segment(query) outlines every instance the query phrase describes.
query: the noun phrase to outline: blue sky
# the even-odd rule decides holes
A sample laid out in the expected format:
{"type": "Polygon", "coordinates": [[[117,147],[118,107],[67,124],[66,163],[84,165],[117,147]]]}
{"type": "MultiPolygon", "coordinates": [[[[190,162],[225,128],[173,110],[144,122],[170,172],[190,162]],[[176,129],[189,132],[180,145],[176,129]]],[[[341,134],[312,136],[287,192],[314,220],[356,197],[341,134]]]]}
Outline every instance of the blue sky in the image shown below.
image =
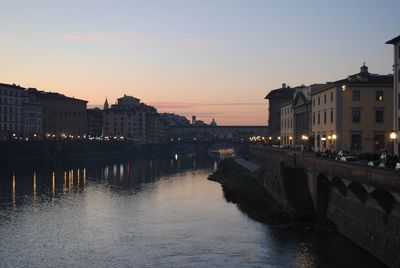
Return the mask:
{"type": "Polygon", "coordinates": [[[213,116],[220,124],[267,124],[266,103],[263,98],[269,90],[279,87],[284,81],[292,86],[337,80],[357,72],[365,60],[371,72],[384,74],[392,72],[392,48],[384,43],[389,39],[400,34],[400,1],[385,0],[379,1],[315,1],[224,0],[94,1],[17,1],[1,1],[0,34],[0,82],[15,83],[50,91],[58,91],[68,95],[89,100],[89,105],[101,105],[106,97],[112,102],[123,94],[133,95],[148,103],[153,104],[161,111],[169,111],[186,115],[197,114],[199,118],[210,122],[213,116]]]}

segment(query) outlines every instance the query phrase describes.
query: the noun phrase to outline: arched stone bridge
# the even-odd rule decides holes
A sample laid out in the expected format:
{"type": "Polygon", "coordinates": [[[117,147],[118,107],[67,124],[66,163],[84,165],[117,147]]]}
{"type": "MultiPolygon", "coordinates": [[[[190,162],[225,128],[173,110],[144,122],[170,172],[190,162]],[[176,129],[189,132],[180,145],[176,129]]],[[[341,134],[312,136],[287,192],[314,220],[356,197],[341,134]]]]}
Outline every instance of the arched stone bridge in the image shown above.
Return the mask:
{"type": "MultiPolygon", "coordinates": [[[[300,200],[295,195],[307,195],[311,197],[315,214],[320,220],[328,220],[334,222],[340,232],[359,245],[364,248],[390,266],[400,268],[400,172],[394,170],[349,163],[307,155],[297,152],[275,149],[259,146],[250,146],[250,155],[265,168],[261,179],[266,189],[276,196],[286,198],[281,203],[291,204],[290,200],[300,200]],[[298,190],[301,186],[301,191],[294,191],[290,185],[297,185],[298,190]],[[306,185],[299,185],[299,181],[304,181],[306,185]],[[287,174],[296,174],[288,177],[287,174]],[[304,176],[298,176],[301,172],[304,176]]],[[[305,201],[303,206],[308,206],[305,201]]]]}

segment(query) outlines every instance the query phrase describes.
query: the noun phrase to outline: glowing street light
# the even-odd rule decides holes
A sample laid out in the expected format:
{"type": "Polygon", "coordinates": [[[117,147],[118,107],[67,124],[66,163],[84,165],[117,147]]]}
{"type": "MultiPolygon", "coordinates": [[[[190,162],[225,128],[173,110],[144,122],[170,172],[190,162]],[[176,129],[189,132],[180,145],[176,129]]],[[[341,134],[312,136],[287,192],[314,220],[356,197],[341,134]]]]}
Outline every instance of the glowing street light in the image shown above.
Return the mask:
{"type": "Polygon", "coordinates": [[[395,143],[397,136],[395,132],[391,132],[390,134],[390,138],[392,141],[392,155],[394,155],[394,149],[395,143]]]}

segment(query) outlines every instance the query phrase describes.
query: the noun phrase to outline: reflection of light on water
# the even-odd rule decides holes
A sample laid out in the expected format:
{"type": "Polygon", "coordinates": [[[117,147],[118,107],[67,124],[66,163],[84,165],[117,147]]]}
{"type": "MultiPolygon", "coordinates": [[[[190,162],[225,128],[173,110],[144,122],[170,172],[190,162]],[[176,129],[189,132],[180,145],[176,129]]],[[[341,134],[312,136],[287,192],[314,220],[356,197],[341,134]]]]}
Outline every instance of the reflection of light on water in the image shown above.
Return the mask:
{"type": "Polygon", "coordinates": [[[36,178],[37,180],[36,176],[36,172],[34,172],[33,179],[33,197],[35,201],[36,198],[36,178]]]}
{"type": "Polygon", "coordinates": [[[193,159],[193,167],[194,169],[197,168],[197,163],[196,159],[193,159]]]}
{"type": "Polygon", "coordinates": [[[63,182],[63,193],[67,192],[66,191],[66,185],[67,175],[66,171],[64,171],[63,182]]]}
{"type": "Polygon", "coordinates": [[[86,182],[86,168],[84,168],[83,171],[83,186],[85,190],[86,182]]]}
{"type": "Polygon", "coordinates": [[[107,165],[104,169],[104,179],[108,179],[109,173],[109,168],[107,165]]]}
{"type": "Polygon", "coordinates": [[[123,178],[124,170],[124,165],[122,164],[120,164],[119,172],[120,172],[119,178],[122,179],[123,178]]]}
{"type": "Polygon", "coordinates": [[[74,182],[74,171],[71,169],[69,173],[69,191],[72,191],[74,182]]]}
{"type": "Polygon", "coordinates": [[[12,181],[12,200],[13,206],[15,209],[16,205],[16,178],[14,173],[13,172],[12,181]]]}
{"type": "Polygon", "coordinates": [[[300,267],[312,267],[316,262],[316,257],[312,252],[310,248],[306,244],[302,243],[300,243],[299,248],[297,259],[297,265],[300,267]]]}
{"type": "Polygon", "coordinates": [[[55,172],[53,172],[52,175],[52,194],[54,197],[55,193],[55,172]]]}
{"type": "Polygon", "coordinates": [[[176,159],[174,160],[178,160],[178,154],[175,154],[174,158],[176,159]]]}
{"type": "Polygon", "coordinates": [[[215,159],[213,166],[213,171],[216,171],[218,167],[218,163],[215,159]]]}
{"type": "Polygon", "coordinates": [[[80,182],[80,169],[77,169],[77,184],[79,190],[80,182]]]}
{"type": "Polygon", "coordinates": [[[115,163],[113,166],[113,177],[116,177],[117,175],[117,166],[115,163]]]}

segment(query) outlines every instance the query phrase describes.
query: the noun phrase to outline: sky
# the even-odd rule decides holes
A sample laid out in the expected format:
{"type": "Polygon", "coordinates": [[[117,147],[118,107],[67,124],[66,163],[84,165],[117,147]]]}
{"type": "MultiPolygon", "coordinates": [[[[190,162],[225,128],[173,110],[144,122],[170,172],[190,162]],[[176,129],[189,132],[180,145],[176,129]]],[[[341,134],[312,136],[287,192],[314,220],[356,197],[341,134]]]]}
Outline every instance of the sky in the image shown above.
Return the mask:
{"type": "Polygon", "coordinates": [[[146,0],[138,1],[116,0],[110,1],[78,0],[0,0],[1,11],[0,22],[0,82],[17,84],[60,93],[89,101],[88,107],[101,106],[107,97],[110,104],[125,94],[134,96],[157,108],[159,112],[172,112],[190,117],[194,114],[199,119],[209,122],[214,118],[219,125],[267,125],[267,102],[264,98],[269,91],[286,83],[292,86],[339,80],[357,72],[365,60],[370,72],[384,74],[392,73],[393,51],[386,41],[400,34],[400,1],[396,0],[329,0],[146,0]]]}

